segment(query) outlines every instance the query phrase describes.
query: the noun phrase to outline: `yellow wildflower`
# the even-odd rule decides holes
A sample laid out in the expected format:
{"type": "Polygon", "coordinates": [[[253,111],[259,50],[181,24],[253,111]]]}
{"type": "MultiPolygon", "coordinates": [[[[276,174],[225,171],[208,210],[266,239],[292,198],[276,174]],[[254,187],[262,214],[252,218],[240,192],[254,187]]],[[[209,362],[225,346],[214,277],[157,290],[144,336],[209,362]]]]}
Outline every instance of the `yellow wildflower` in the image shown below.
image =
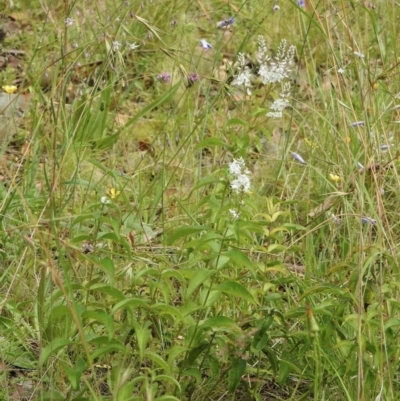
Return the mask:
{"type": "Polygon", "coordinates": [[[4,85],[6,86],[2,86],[2,88],[6,93],[11,94],[17,91],[17,86],[11,85],[12,86],[8,85],[4,85]]]}
{"type": "Polygon", "coordinates": [[[330,173],[329,175],[330,179],[334,182],[336,182],[340,181],[340,177],[337,175],[330,173]]]}
{"type": "Polygon", "coordinates": [[[109,188],[111,189],[107,190],[107,194],[111,199],[115,199],[120,193],[120,191],[118,191],[114,188],[109,188]]]}
{"type": "Polygon", "coordinates": [[[308,138],[304,138],[304,140],[310,147],[314,149],[318,148],[318,145],[309,139],[308,138]]]}

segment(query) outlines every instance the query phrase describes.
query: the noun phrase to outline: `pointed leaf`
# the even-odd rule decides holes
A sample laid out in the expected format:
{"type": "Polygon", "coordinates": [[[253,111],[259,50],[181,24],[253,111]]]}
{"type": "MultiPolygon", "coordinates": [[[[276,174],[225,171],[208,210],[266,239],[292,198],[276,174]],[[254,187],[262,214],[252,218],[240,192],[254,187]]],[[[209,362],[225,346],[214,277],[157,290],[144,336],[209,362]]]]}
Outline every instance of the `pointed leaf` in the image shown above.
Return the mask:
{"type": "Polygon", "coordinates": [[[63,338],[59,338],[54,340],[50,343],[45,346],[42,350],[40,358],[40,363],[43,365],[52,354],[57,352],[59,349],[63,348],[68,345],[73,344],[74,342],[68,339],[63,338]]]}
{"type": "Polygon", "coordinates": [[[220,291],[226,294],[232,295],[236,297],[238,297],[251,303],[255,304],[256,302],[254,298],[250,292],[240,284],[236,282],[232,281],[231,281],[220,284],[213,288],[213,290],[220,291]]]}

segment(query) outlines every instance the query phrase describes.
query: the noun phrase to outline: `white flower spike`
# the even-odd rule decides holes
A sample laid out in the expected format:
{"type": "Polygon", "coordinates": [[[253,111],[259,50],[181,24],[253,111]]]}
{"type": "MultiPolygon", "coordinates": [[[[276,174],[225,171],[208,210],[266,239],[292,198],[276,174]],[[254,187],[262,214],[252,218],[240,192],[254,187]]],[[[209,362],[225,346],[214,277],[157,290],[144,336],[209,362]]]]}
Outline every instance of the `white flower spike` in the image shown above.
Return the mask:
{"type": "Polygon", "coordinates": [[[229,165],[229,173],[233,175],[234,178],[231,184],[231,188],[237,193],[248,193],[250,189],[251,182],[249,177],[250,173],[246,167],[243,158],[235,159],[229,165]]]}
{"type": "Polygon", "coordinates": [[[235,79],[232,81],[231,85],[233,86],[240,87],[244,88],[249,96],[251,95],[251,86],[252,88],[251,80],[252,76],[251,72],[249,68],[246,64],[246,59],[244,54],[243,53],[239,53],[237,58],[238,62],[238,66],[237,68],[239,72],[235,79]]]}
{"type": "Polygon", "coordinates": [[[266,114],[267,117],[274,118],[282,118],[283,113],[282,113],[285,108],[290,107],[290,103],[287,99],[290,95],[290,83],[285,83],[284,86],[282,93],[280,94],[280,98],[274,101],[270,108],[273,111],[266,114]]]}
{"type": "Polygon", "coordinates": [[[294,66],[294,58],[296,50],[295,46],[288,46],[287,41],[283,38],[278,48],[276,55],[271,59],[267,53],[267,46],[264,38],[260,35],[258,38],[258,52],[257,56],[260,66],[258,74],[261,78],[264,85],[269,84],[277,83],[289,78],[292,71],[292,67],[294,66]]]}

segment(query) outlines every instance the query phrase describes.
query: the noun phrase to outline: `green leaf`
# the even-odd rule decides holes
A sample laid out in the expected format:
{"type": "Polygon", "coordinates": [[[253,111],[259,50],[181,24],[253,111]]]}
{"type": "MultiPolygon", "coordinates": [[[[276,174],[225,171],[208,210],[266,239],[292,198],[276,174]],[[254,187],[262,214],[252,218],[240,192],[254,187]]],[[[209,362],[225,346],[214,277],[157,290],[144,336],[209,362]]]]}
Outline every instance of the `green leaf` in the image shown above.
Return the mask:
{"type": "MultiPolygon", "coordinates": [[[[225,184],[226,182],[222,180],[221,179],[221,178],[217,176],[210,175],[198,181],[196,185],[193,188],[191,192],[192,193],[197,190],[203,187],[208,185],[221,184],[225,184]]],[[[204,201],[206,200],[204,197],[202,201],[204,201]]]]}
{"type": "Polygon", "coordinates": [[[183,376],[187,376],[194,377],[196,381],[197,386],[198,385],[200,384],[202,380],[202,376],[200,371],[198,369],[192,368],[191,368],[184,370],[182,373],[183,376]]]}
{"type": "Polygon", "coordinates": [[[134,329],[137,340],[137,344],[139,349],[139,354],[141,362],[142,361],[144,357],[147,346],[148,341],[151,336],[151,331],[148,329],[142,328],[135,325],[134,329]]]}
{"type": "Polygon", "coordinates": [[[208,279],[215,272],[205,269],[200,269],[195,272],[190,281],[187,290],[186,295],[186,299],[189,299],[192,295],[193,293],[200,285],[205,283],[208,279]]]}
{"type": "Polygon", "coordinates": [[[107,170],[105,166],[97,160],[95,159],[88,159],[87,162],[92,164],[101,170],[105,173],[107,173],[107,170]]]}
{"type": "Polygon", "coordinates": [[[279,366],[279,375],[277,381],[281,385],[285,383],[291,371],[292,364],[284,360],[281,360],[279,366]]]}
{"type": "Polygon", "coordinates": [[[137,309],[137,307],[148,307],[148,301],[144,299],[140,298],[127,298],[117,303],[112,309],[111,313],[112,315],[116,313],[119,309],[125,308],[129,309],[132,308],[132,311],[137,309]]]}
{"type": "Polygon", "coordinates": [[[299,297],[299,300],[303,299],[311,295],[312,295],[323,292],[323,293],[327,292],[341,295],[345,295],[346,293],[343,289],[338,286],[333,284],[325,283],[326,284],[321,284],[313,287],[311,288],[299,297]]]}
{"type": "Polygon", "coordinates": [[[68,366],[65,362],[60,361],[63,368],[67,375],[69,381],[70,381],[72,389],[77,392],[80,388],[80,384],[81,376],[83,372],[87,368],[86,364],[82,358],[78,358],[76,365],[73,367],[68,366]]]}
{"type": "Polygon", "coordinates": [[[207,319],[200,327],[202,329],[208,328],[217,329],[229,329],[240,330],[238,326],[235,321],[229,318],[222,316],[218,316],[207,319]]]}
{"type": "Polygon", "coordinates": [[[82,313],[81,317],[85,319],[90,319],[98,322],[102,324],[107,330],[110,341],[113,337],[115,329],[114,328],[113,318],[109,314],[104,311],[100,310],[96,310],[98,311],[86,311],[82,313]]]}
{"type": "Polygon", "coordinates": [[[105,150],[109,148],[110,148],[116,144],[119,138],[120,134],[120,131],[119,133],[102,138],[98,140],[94,140],[90,142],[95,149],[100,150],[105,150]]]}
{"type": "Polygon", "coordinates": [[[100,358],[101,356],[109,354],[113,354],[117,352],[122,352],[124,356],[125,355],[129,353],[128,348],[118,341],[114,339],[109,344],[102,347],[98,349],[92,353],[92,357],[95,361],[96,358],[100,358]]]}
{"type": "Polygon", "coordinates": [[[53,308],[52,308],[48,319],[51,325],[52,323],[53,325],[53,321],[62,317],[69,316],[70,314],[70,309],[65,305],[58,305],[53,308]]]}
{"type": "Polygon", "coordinates": [[[265,321],[263,323],[261,327],[255,334],[252,341],[252,346],[258,351],[263,349],[266,345],[269,339],[269,335],[268,335],[267,331],[274,320],[273,315],[269,315],[265,321]]]}
{"type": "Polygon", "coordinates": [[[40,364],[44,364],[51,355],[61,349],[67,346],[68,345],[74,344],[74,342],[68,339],[62,338],[58,338],[49,343],[48,345],[43,348],[40,357],[40,364]]]}
{"type": "Polygon", "coordinates": [[[105,259],[100,260],[100,263],[106,273],[107,274],[110,286],[114,287],[115,269],[113,261],[108,257],[103,258],[105,259]]]}
{"type": "Polygon", "coordinates": [[[112,232],[108,232],[106,233],[99,233],[98,238],[99,239],[106,240],[104,239],[110,240],[124,247],[124,248],[127,252],[128,256],[130,255],[131,251],[131,246],[125,238],[126,237],[116,234],[118,233],[112,232]]]}
{"type": "Polygon", "coordinates": [[[177,380],[174,377],[165,375],[159,375],[154,378],[155,381],[164,381],[172,383],[172,384],[180,390],[181,390],[181,387],[177,380]]]}
{"type": "Polygon", "coordinates": [[[255,304],[256,302],[254,298],[250,292],[240,284],[236,282],[232,281],[231,281],[220,284],[213,288],[213,290],[219,291],[233,296],[238,297],[251,303],[255,304]]]}
{"type": "Polygon", "coordinates": [[[244,359],[238,358],[232,365],[231,369],[229,370],[228,379],[228,386],[229,392],[233,393],[236,389],[240,383],[242,377],[245,372],[246,368],[246,362],[244,359]]]}
{"type": "Polygon", "coordinates": [[[160,357],[157,353],[147,350],[146,350],[144,354],[144,357],[149,359],[153,361],[158,367],[162,368],[165,372],[169,374],[171,373],[170,369],[168,365],[164,360],[164,359],[160,357]]]}
{"type": "Polygon", "coordinates": [[[189,348],[179,345],[173,345],[168,351],[168,358],[167,362],[171,369],[172,367],[176,361],[177,357],[181,354],[189,350],[187,349],[189,348]]]}
{"type": "Polygon", "coordinates": [[[187,226],[176,229],[172,234],[168,236],[167,240],[167,244],[170,245],[172,244],[179,239],[190,235],[197,234],[203,231],[207,231],[211,229],[210,228],[205,226],[200,226],[195,225],[197,226],[187,226]]]}
{"type": "Polygon", "coordinates": [[[239,125],[247,127],[249,125],[247,121],[237,118],[232,118],[227,122],[227,126],[235,125],[239,125]]]}
{"type": "Polygon", "coordinates": [[[211,138],[207,138],[201,141],[195,146],[194,150],[196,150],[208,147],[215,146],[220,146],[224,148],[229,148],[229,145],[226,143],[217,138],[213,137],[209,137],[211,138]]]}
{"type": "Polygon", "coordinates": [[[180,320],[179,321],[184,324],[185,324],[185,319],[181,312],[175,307],[174,306],[163,303],[158,303],[160,304],[155,304],[150,308],[154,311],[160,315],[167,314],[171,316],[174,321],[180,320]]]}
{"type": "Polygon", "coordinates": [[[390,328],[395,326],[399,326],[400,324],[400,319],[390,318],[384,323],[384,327],[385,331],[390,328]]]}
{"type": "Polygon", "coordinates": [[[236,249],[233,249],[226,252],[223,252],[222,255],[230,258],[236,265],[247,268],[253,275],[254,276],[256,276],[256,272],[253,264],[247,256],[241,251],[236,249]]]}
{"type": "Polygon", "coordinates": [[[89,289],[91,291],[95,291],[104,293],[111,296],[118,301],[121,301],[126,299],[125,295],[120,291],[117,289],[106,284],[101,283],[97,283],[92,285],[91,285],[89,289]]]}

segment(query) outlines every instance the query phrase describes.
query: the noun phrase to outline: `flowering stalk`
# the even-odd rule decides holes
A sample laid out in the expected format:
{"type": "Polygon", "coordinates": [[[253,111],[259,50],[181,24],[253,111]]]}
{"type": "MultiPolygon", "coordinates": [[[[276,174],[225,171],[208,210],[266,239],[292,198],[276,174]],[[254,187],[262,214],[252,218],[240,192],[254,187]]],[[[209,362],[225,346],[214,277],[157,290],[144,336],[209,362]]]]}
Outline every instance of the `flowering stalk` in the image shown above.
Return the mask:
{"type": "Polygon", "coordinates": [[[282,118],[282,113],[285,108],[290,107],[290,101],[289,103],[288,99],[290,96],[290,83],[285,83],[283,89],[283,90],[278,99],[274,101],[270,108],[272,111],[267,113],[266,116],[272,118],[282,118]]]}
{"type": "Polygon", "coordinates": [[[231,187],[237,194],[244,193],[248,193],[250,189],[251,182],[249,177],[250,173],[246,167],[243,158],[235,159],[229,165],[229,173],[233,175],[234,178],[231,183],[231,187]]]}
{"type": "Polygon", "coordinates": [[[233,86],[242,87],[246,91],[249,96],[251,95],[251,86],[252,88],[251,79],[252,75],[248,66],[246,66],[246,62],[245,57],[243,53],[239,53],[238,56],[238,67],[237,67],[239,72],[235,79],[233,80],[232,85],[233,86]]]}
{"type": "Polygon", "coordinates": [[[276,56],[271,59],[267,54],[267,47],[263,37],[259,35],[258,39],[259,43],[258,50],[258,60],[260,63],[258,74],[261,78],[264,85],[269,84],[277,83],[289,78],[292,71],[292,67],[294,64],[294,58],[296,49],[293,45],[288,47],[287,42],[284,38],[280,44],[276,56]]]}

